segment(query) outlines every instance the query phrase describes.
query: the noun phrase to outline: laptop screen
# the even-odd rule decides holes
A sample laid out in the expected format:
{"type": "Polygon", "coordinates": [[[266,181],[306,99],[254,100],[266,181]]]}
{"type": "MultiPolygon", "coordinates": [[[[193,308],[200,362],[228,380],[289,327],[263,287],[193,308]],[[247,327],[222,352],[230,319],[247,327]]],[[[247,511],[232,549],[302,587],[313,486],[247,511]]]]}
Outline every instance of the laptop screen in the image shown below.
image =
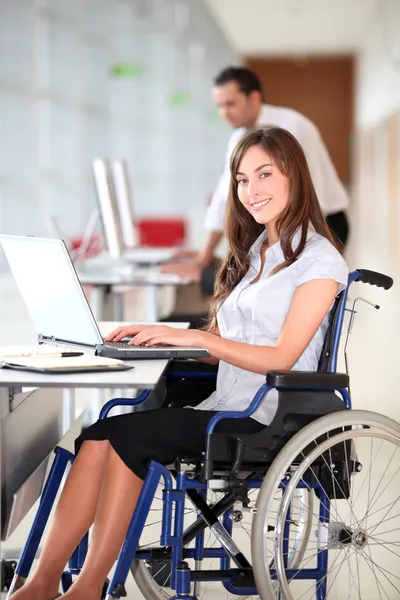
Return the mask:
{"type": "Polygon", "coordinates": [[[59,240],[21,236],[0,235],[0,241],[16,282],[37,332],[46,336],[53,336],[59,339],[74,341],[84,344],[93,345],[102,343],[101,335],[84,294],[63,240],[59,240]]]}

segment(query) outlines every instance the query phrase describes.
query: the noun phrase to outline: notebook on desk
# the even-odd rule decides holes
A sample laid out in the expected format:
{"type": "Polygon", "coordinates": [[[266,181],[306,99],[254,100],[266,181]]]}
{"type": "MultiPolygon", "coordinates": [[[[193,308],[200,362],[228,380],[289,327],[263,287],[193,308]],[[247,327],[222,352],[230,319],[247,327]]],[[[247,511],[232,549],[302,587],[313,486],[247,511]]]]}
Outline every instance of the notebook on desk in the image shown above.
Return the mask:
{"type": "Polygon", "coordinates": [[[22,236],[14,236],[0,235],[0,241],[37,333],[39,343],[47,343],[59,346],[77,347],[92,351],[97,355],[125,360],[134,359],[196,358],[208,356],[208,351],[203,348],[196,348],[169,346],[152,347],[148,346],[129,346],[127,342],[105,342],[85,296],[64,242],[60,240],[22,236]]]}
{"type": "Polygon", "coordinates": [[[97,356],[84,355],[72,357],[63,357],[39,356],[19,357],[15,356],[5,357],[0,361],[0,367],[5,368],[49,374],[101,372],[122,371],[133,369],[134,367],[125,363],[121,360],[108,358],[97,356]]]}

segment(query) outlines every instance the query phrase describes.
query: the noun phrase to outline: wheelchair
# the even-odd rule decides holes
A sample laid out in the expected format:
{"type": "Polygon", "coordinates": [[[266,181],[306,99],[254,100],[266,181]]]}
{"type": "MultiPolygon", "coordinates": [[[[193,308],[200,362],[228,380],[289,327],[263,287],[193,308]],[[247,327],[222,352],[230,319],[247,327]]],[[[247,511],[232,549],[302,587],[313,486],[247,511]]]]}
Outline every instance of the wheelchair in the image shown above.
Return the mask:
{"type": "MultiPolygon", "coordinates": [[[[201,457],[177,457],[176,463],[166,466],[152,461],[115,569],[104,595],[107,600],[126,596],[125,583],[130,570],[145,600],[194,600],[251,598],[265,600],[334,600],[341,598],[393,600],[400,597],[400,498],[398,481],[400,476],[400,424],[375,412],[351,409],[349,374],[336,372],[339,345],[350,285],[357,281],[389,289],[393,283],[391,278],[373,271],[359,270],[350,273],[347,287],[334,302],[317,372],[271,372],[247,409],[241,412],[219,412],[211,418],[206,431],[204,452],[201,457]],[[258,433],[249,435],[219,434],[214,430],[223,418],[243,418],[251,415],[273,388],[279,391],[278,409],[270,425],[258,433]]],[[[42,494],[38,511],[16,569],[9,596],[23,584],[28,575],[65,470],[75,456],[58,447],[53,465],[42,494]]],[[[213,370],[193,361],[173,361],[167,377],[182,386],[215,377],[213,370]]],[[[63,590],[67,590],[84,563],[88,541],[87,534],[71,558],[62,578],[63,590]]],[[[100,418],[106,418],[113,406],[142,403],[150,392],[145,391],[136,399],[113,399],[103,407],[100,418]]],[[[354,303],[350,311],[350,322],[356,312],[354,303]]]]}

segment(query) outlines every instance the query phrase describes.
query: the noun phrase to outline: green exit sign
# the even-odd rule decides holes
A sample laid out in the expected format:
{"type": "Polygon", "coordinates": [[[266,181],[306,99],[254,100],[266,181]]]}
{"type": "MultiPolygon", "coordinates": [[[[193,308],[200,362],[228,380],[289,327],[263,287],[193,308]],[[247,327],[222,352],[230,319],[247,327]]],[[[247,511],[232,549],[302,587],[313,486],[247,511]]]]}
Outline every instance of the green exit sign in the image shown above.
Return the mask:
{"type": "Polygon", "coordinates": [[[169,94],[168,99],[170,106],[177,107],[182,107],[186,106],[190,104],[190,97],[187,93],[179,91],[176,91],[169,94]]]}
{"type": "Polygon", "coordinates": [[[111,73],[114,77],[119,78],[139,78],[142,74],[143,70],[141,64],[134,62],[122,62],[114,64],[111,68],[111,73]]]}

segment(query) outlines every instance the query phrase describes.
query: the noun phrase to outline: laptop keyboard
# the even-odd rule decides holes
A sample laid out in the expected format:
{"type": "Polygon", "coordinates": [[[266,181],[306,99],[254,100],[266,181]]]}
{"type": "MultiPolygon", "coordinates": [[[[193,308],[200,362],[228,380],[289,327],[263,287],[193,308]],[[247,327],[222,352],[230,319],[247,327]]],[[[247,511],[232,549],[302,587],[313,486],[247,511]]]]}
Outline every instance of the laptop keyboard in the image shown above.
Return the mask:
{"type": "MultiPolygon", "coordinates": [[[[130,348],[134,349],[142,347],[147,347],[145,348],[149,347],[144,343],[136,346],[130,346],[129,347],[128,342],[104,342],[107,347],[123,349],[130,349],[130,348]]],[[[157,346],[152,346],[155,347],[157,346]]]]}

